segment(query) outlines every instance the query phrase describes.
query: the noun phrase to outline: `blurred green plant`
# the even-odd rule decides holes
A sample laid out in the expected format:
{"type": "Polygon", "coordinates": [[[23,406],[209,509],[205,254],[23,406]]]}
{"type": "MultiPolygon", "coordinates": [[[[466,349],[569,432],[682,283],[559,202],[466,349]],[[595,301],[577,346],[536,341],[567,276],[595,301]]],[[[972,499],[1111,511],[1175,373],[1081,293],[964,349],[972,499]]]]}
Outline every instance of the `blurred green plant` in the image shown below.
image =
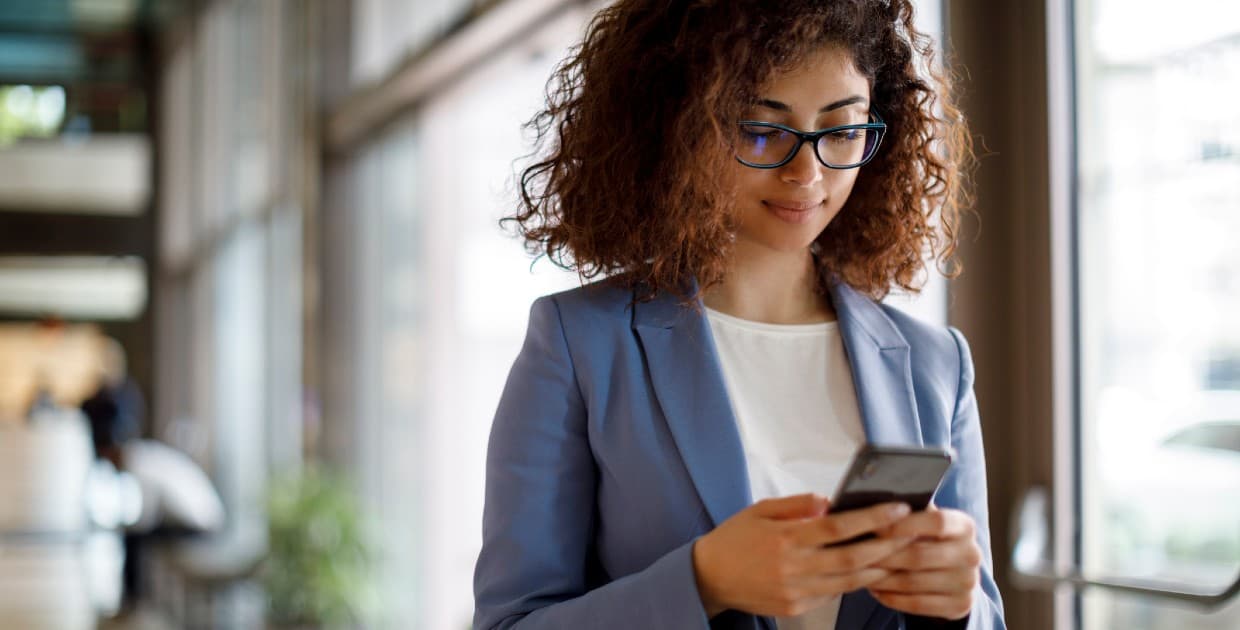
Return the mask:
{"type": "Polygon", "coordinates": [[[273,627],[324,628],[356,627],[377,614],[377,592],[371,576],[373,560],[365,516],[351,485],[341,476],[316,467],[308,467],[273,480],[268,492],[270,550],[261,573],[268,600],[268,620],[273,627]]]}
{"type": "Polygon", "coordinates": [[[0,85],[0,147],[24,137],[51,137],[57,134],[63,122],[65,111],[65,90],[58,86],[0,85]]]}

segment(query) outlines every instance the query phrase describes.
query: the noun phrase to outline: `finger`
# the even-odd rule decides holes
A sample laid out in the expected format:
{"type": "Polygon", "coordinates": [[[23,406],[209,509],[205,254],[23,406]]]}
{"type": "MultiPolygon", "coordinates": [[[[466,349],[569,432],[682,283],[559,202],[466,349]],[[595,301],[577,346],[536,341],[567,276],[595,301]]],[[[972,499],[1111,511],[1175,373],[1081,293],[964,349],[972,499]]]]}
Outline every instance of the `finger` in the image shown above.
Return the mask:
{"type": "MultiPolygon", "coordinates": [[[[885,537],[891,535],[891,531],[895,524],[893,524],[875,531],[876,535],[885,537]]],[[[940,509],[937,506],[930,502],[922,511],[936,511],[940,509]]],[[[914,513],[919,512],[916,509],[914,513]]]]}
{"type": "Polygon", "coordinates": [[[957,596],[933,594],[907,594],[870,590],[875,599],[888,608],[908,613],[953,620],[962,619],[970,613],[972,608],[972,593],[957,596]]]}
{"type": "Polygon", "coordinates": [[[820,575],[808,577],[801,581],[801,589],[809,596],[829,596],[854,591],[868,586],[890,576],[891,572],[883,569],[869,568],[864,568],[853,572],[837,575],[820,575]]]}
{"type": "Polygon", "coordinates": [[[781,616],[795,616],[823,605],[842,594],[860,589],[888,575],[888,571],[876,569],[863,569],[863,570],[842,576],[814,576],[800,580],[796,584],[785,589],[775,605],[779,608],[772,613],[781,616]]]}
{"type": "Polygon", "coordinates": [[[754,504],[751,508],[755,515],[765,518],[774,519],[790,519],[809,518],[823,515],[826,511],[829,502],[825,497],[811,493],[762,500],[754,504]]]}
{"type": "Polygon", "coordinates": [[[897,537],[923,537],[943,539],[965,537],[972,537],[975,532],[975,525],[973,519],[967,513],[952,509],[937,509],[918,512],[910,515],[884,531],[882,535],[897,537]]]}
{"type": "Polygon", "coordinates": [[[888,538],[880,539],[876,538],[865,541],[824,548],[816,547],[805,559],[801,567],[804,574],[819,575],[844,574],[875,565],[907,545],[913,543],[913,538],[888,538]]]}
{"type": "Polygon", "coordinates": [[[975,568],[981,565],[982,555],[981,549],[974,540],[961,538],[947,541],[921,540],[908,545],[898,547],[893,553],[875,562],[875,566],[895,570],[926,570],[956,568],[975,568]]]}
{"type": "Polygon", "coordinates": [[[908,515],[911,508],[902,503],[885,503],[876,506],[834,514],[828,512],[824,517],[797,525],[797,539],[803,547],[814,547],[846,541],[889,525],[908,515]]]}
{"type": "Polygon", "coordinates": [[[958,595],[965,592],[971,592],[978,584],[980,577],[977,568],[957,568],[953,569],[909,572],[905,571],[894,571],[886,577],[868,586],[872,590],[906,594],[925,594],[958,595]]]}

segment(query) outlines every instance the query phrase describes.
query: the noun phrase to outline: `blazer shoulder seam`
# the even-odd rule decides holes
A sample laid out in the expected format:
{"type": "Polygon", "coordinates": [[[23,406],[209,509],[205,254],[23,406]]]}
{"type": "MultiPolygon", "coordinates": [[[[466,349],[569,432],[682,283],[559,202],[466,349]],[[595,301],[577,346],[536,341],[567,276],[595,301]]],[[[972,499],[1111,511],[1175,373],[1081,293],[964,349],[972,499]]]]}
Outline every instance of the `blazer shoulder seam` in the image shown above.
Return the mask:
{"type": "Polygon", "coordinates": [[[952,326],[948,326],[947,330],[955,346],[957,361],[957,387],[954,398],[951,425],[954,431],[955,426],[955,422],[958,415],[960,404],[964,393],[966,369],[965,363],[964,348],[962,344],[962,334],[952,326]]]}
{"type": "Polygon", "coordinates": [[[573,355],[573,349],[568,337],[565,321],[559,300],[559,296],[553,295],[548,298],[555,310],[556,318],[561,340],[563,344],[569,363],[569,367],[572,373],[572,378],[577,390],[578,399],[582,401],[584,406],[585,398],[579,372],[576,368],[576,361],[573,355]]]}

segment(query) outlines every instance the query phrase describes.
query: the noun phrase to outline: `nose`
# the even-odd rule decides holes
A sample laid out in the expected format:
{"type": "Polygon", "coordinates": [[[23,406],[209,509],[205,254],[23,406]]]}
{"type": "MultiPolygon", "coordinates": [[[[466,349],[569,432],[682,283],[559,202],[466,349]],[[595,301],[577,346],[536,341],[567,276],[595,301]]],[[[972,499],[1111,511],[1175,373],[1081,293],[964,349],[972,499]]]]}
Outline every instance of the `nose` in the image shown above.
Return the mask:
{"type": "Polygon", "coordinates": [[[823,178],[822,167],[817,158],[813,146],[808,142],[803,142],[790,162],[780,167],[780,177],[784,182],[802,186],[808,186],[816,183],[823,178]]]}

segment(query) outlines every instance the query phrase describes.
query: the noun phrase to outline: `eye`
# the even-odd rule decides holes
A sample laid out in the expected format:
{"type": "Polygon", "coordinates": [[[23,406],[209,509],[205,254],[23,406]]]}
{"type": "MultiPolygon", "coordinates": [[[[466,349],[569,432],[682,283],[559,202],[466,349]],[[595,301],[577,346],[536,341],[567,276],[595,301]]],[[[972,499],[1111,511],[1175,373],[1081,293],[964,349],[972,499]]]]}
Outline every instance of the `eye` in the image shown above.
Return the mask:
{"type": "Polygon", "coordinates": [[[824,139],[826,139],[830,142],[840,144],[844,144],[857,141],[862,137],[864,131],[860,129],[844,129],[827,134],[824,139]]]}
{"type": "Polygon", "coordinates": [[[783,131],[775,128],[753,125],[741,125],[742,132],[746,138],[754,140],[763,139],[773,139],[784,133],[783,131]]]}

